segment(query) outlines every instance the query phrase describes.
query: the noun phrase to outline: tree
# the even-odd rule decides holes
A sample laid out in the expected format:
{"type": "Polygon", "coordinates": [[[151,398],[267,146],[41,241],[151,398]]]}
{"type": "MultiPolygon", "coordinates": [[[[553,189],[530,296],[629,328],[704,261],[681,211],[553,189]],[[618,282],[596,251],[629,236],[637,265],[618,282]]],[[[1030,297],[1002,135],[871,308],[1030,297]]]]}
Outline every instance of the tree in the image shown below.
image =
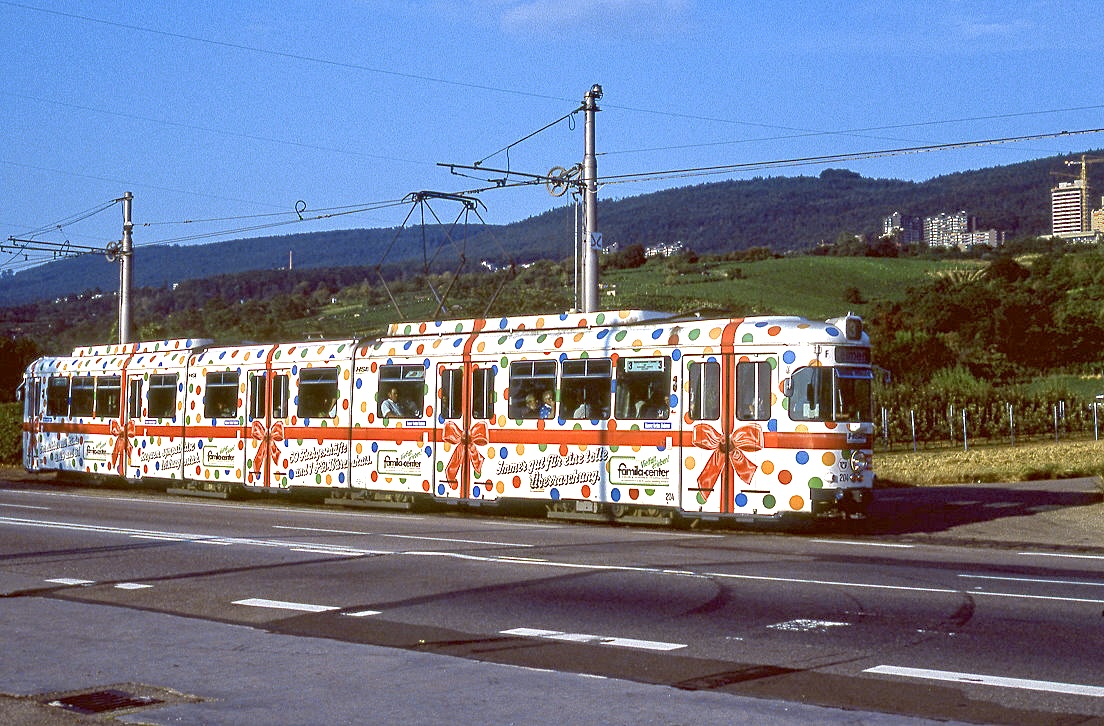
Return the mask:
{"type": "Polygon", "coordinates": [[[0,339],[0,401],[14,401],[16,391],[22,380],[22,375],[28,364],[41,354],[37,344],[29,338],[20,337],[18,338],[6,338],[0,339]]]}

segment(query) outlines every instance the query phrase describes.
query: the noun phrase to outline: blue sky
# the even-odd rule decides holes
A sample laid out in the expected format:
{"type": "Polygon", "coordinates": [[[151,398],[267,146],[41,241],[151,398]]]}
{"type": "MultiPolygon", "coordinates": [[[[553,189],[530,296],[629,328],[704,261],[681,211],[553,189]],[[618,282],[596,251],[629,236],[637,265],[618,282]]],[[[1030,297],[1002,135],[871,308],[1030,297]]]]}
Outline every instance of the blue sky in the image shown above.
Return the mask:
{"type": "MultiPolygon", "coordinates": [[[[504,153],[492,154],[576,109],[593,83],[605,88],[596,123],[599,177],[768,161],[1104,127],[1099,77],[1104,55],[1095,42],[1096,2],[749,2],[710,0],[345,0],[195,3],[0,0],[2,139],[0,151],[0,237],[21,237],[133,191],[136,245],[401,224],[411,207],[397,202],[414,190],[457,192],[485,186],[437,165],[476,163],[533,174],[578,163],[583,153],[583,116],[554,125],[504,153]],[[301,223],[294,207],[305,202],[301,223]]],[[[921,180],[943,174],[1104,147],[1101,133],[848,162],[603,184],[600,200],[631,196],[669,187],[774,174],[818,174],[827,166],[846,167],[867,176],[921,180]]],[[[505,224],[564,205],[540,185],[480,192],[485,221],[505,224]]],[[[38,234],[38,239],[98,246],[120,237],[121,212],[112,210],[38,234]]],[[[433,209],[451,221],[457,209],[437,202],[433,209]]],[[[26,264],[0,255],[0,268],[26,264]]]]}

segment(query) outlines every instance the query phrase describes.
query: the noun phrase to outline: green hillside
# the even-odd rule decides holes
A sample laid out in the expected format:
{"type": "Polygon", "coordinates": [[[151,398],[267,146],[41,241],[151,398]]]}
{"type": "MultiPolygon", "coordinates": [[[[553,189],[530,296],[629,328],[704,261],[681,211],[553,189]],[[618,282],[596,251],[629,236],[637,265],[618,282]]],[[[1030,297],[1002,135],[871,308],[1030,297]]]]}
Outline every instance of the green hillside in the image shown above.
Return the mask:
{"type": "MultiPolygon", "coordinates": [[[[222,342],[300,339],[310,337],[344,338],[377,333],[391,321],[432,319],[438,308],[437,294],[449,291],[441,317],[460,318],[563,311],[573,306],[570,264],[542,260],[513,272],[463,274],[452,284],[449,275],[418,276],[383,284],[373,268],[334,268],[225,275],[182,283],[176,288],[144,288],[134,294],[132,318],[137,338],[211,337],[222,342]]],[[[873,301],[900,301],[908,288],[949,270],[978,268],[976,260],[899,259],[792,255],[784,257],[739,262],[707,257],[691,263],[682,258],[654,258],[636,269],[603,272],[604,294],[599,303],[607,309],[638,308],[683,312],[705,310],[737,315],[776,313],[828,318],[850,311],[865,313],[873,301]]],[[[115,299],[107,294],[0,309],[0,328],[7,335],[34,339],[42,349],[59,354],[77,345],[111,341],[115,336],[115,299]]]]}
{"type": "Polygon", "coordinates": [[[975,269],[981,264],[973,260],[939,261],[929,259],[801,256],[787,257],[750,262],[703,262],[693,271],[679,271],[675,265],[656,260],[642,268],[616,271],[606,276],[603,282],[616,287],[616,298],[606,297],[605,302],[628,308],[640,307],[684,311],[702,308],[732,311],[740,315],[761,314],[794,314],[821,320],[851,311],[862,314],[867,311],[872,300],[903,300],[906,289],[940,272],[955,269],[975,269]],[[852,288],[860,293],[859,297],[847,294],[852,288]]]}
{"type": "MultiPolygon", "coordinates": [[[[1050,173],[1067,170],[1060,156],[1023,163],[958,173],[919,182],[865,178],[848,170],[828,169],[816,176],[766,177],[695,185],[614,200],[600,199],[599,223],[605,242],[621,247],[682,241],[700,254],[721,254],[764,246],[777,252],[808,250],[844,236],[880,234],[882,218],[896,211],[917,217],[964,210],[976,218],[978,228],[1003,230],[1012,238],[1034,237],[1049,232],[1049,190],[1057,178],[1050,173]]],[[[324,268],[343,265],[382,266],[393,273],[453,269],[462,254],[471,270],[483,259],[502,265],[571,257],[573,208],[564,207],[505,226],[459,225],[453,228],[357,229],[253,238],[190,246],[150,245],[137,230],[133,272],[136,286],[162,287],[219,274],[286,268],[290,252],[296,268],[324,268]]],[[[109,291],[117,289],[118,269],[98,255],[53,262],[0,279],[0,305],[14,305],[94,290],[109,291]]],[[[1104,189],[1104,166],[1089,166],[1090,182],[1095,189],[1104,189]]],[[[433,201],[438,219],[454,219],[457,212],[441,199],[433,201]]]]}

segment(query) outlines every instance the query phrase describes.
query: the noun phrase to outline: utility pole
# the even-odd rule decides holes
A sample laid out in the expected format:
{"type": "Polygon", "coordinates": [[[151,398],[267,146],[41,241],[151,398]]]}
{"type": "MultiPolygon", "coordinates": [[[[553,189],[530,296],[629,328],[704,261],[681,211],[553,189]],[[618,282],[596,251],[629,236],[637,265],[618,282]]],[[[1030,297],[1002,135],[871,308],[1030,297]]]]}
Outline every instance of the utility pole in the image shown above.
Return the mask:
{"type": "Polygon", "coordinates": [[[131,266],[132,254],[132,206],[133,194],[128,191],[122,197],[113,200],[96,211],[100,211],[119,202],[123,202],[123,235],[121,240],[113,241],[100,248],[82,245],[75,245],[67,241],[60,243],[40,240],[9,237],[6,243],[0,243],[0,251],[6,251],[24,255],[25,259],[30,251],[52,252],[54,260],[60,257],[73,257],[86,254],[104,254],[109,262],[120,262],[118,304],[118,339],[120,344],[130,343],[131,313],[130,303],[132,282],[131,266]]]}
{"type": "Polygon", "coordinates": [[[120,256],[119,319],[118,317],[119,344],[130,343],[131,313],[130,296],[132,284],[131,266],[132,252],[132,206],[133,194],[127,191],[122,198],[123,206],[123,233],[120,256]]]}
{"type": "Polygon", "coordinates": [[[598,109],[596,104],[603,94],[601,86],[596,84],[585,94],[583,105],[585,113],[585,147],[583,165],[583,177],[585,212],[583,262],[583,313],[589,313],[598,311],[599,265],[599,251],[600,237],[597,230],[597,182],[595,140],[595,114],[598,109]]]}

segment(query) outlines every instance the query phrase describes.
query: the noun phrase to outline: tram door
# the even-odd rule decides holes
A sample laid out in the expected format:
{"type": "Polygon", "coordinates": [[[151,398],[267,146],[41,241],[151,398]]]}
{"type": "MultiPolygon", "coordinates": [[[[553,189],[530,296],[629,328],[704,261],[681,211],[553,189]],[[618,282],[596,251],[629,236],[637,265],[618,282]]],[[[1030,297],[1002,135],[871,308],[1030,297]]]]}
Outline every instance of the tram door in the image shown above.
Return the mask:
{"type": "Polygon", "coordinates": [[[494,419],[495,389],[494,383],[496,367],[491,361],[470,361],[456,364],[442,364],[438,369],[436,456],[433,491],[435,496],[480,499],[495,499],[498,494],[488,482],[492,479],[485,453],[489,444],[490,426],[494,419]]]}
{"type": "MultiPolygon", "coordinates": [[[[142,423],[143,415],[143,398],[144,376],[131,374],[126,376],[125,383],[125,401],[121,409],[120,419],[118,423],[112,421],[111,426],[113,435],[133,438],[136,434],[138,426],[142,423]]],[[[119,447],[121,456],[125,459],[131,458],[135,453],[130,446],[119,447]]],[[[131,463],[128,459],[118,463],[121,473],[128,471],[131,463]]]]}
{"type": "Polygon", "coordinates": [[[767,492],[759,491],[755,478],[763,442],[763,433],[771,416],[772,389],[771,384],[773,367],[769,355],[723,355],[687,356],[684,360],[687,391],[684,424],[689,430],[690,445],[683,447],[683,478],[682,507],[688,511],[731,513],[747,506],[749,501],[756,501],[767,492]]]}
{"type": "Polygon", "coordinates": [[[42,429],[41,417],[42,393],[42,379],[34,376],[29,376],[21,393],[23,401],[23,414],[24,426],[22,438],[23,465],[29,471],[36,471],[40,469],[38,453],[39,436],[42,429]]]}
{"type": "Polygon", "coordinates": [[[289,415],[289,371],[285,370],[250,371],[248,379],[246,461],[245,484],[250,486],[267,487],[277,485],[287,473],[287,460],[285,438],[285,429],[289,415]]]}

